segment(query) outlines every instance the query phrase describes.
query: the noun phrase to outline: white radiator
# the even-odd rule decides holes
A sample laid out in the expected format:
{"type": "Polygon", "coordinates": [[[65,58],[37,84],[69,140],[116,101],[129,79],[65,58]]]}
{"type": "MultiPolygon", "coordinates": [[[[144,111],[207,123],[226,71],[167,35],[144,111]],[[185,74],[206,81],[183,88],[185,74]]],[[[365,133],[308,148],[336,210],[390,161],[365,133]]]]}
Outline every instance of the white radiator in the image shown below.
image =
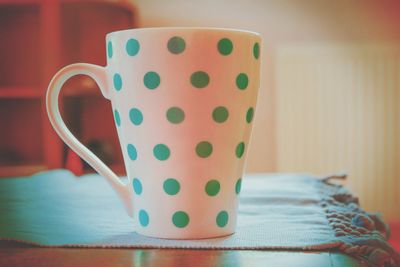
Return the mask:
{"type": "Polygon", "coordinates": [[[346,185],[359,196],[363,207],[370,211],[380,211],[389,220],[400,218],[400,45],[338,45],[304,45],[280,47],[277,52],[275,78],[277,116],[276,120],[277,140],[277,170],[281,172],[306,172],[323,174],[345,170],[350,174],[346,185]]]}

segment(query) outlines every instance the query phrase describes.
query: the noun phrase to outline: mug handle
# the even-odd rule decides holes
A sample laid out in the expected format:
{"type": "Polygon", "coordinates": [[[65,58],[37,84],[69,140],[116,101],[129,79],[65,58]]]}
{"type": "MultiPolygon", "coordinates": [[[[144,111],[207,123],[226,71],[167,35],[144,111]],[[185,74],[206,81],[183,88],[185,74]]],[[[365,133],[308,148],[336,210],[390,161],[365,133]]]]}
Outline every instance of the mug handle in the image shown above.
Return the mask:
{"type": "Polygon", "coordinates": [[[74,63],[63,68],[54,75],[48,87],[46,97],[46,106],[49,119],[53,127],[62,140],[74,151],[90,165],[95,170],[108,181],[120,197],[129,216],[133,217],[132,196],[129,184],[125,185],[111,169],[104,164],[101,160],[79,141],[77,139],[66,126],[60,114],[58,103],[59,94],[64,83],[73,76],[82,74],[91,77],[98,85],[102,94],[106,99],[110,99],[106,73],[105,68],[100,66],[84,63],[74,63]]]}

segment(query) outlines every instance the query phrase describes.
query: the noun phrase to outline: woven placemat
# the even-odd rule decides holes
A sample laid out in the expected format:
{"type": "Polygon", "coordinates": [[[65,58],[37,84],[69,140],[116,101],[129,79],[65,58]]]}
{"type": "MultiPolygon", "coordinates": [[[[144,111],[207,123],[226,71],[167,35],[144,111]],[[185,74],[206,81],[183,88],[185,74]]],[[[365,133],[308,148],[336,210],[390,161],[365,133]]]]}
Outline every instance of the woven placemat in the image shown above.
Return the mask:
{"type": "Polygon", "coordinates": [[[249,175],[243,179],[243,185],[240,200],[237,232],[233,235],[221,238],[196,240],[169,240],[146,237],[136,233],[131,218],[127,216],[117,197],[105,180],[97,175],[90,175],[76,177],[66,170],[58,170],[38,174],[27,178],[0,179],[0,239],[17,241],[40,246],[84,247],[172,248],[199,249],[251,249],[264,250],[268,249],[339,250],[371,262],[376,261],[378,256],[392,262],[400,261],[400,256],[386,243],[385,224],[377,217],[366,213],[357,205],[357,199],[344,188],[308,175],[279,174],[269,175],[249,175]]]}

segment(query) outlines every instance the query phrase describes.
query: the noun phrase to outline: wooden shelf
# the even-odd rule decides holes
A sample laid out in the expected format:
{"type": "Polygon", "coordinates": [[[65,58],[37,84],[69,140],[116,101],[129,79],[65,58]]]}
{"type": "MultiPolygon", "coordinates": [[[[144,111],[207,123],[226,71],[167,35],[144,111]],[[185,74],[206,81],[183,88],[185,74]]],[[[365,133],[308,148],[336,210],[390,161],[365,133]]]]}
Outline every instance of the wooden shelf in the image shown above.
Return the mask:
{"type": "Polygon", "coordinates": [[[38,86],[41,82],[41,67],[42,62],[41,37],[41,23],[40,19],[41,9],[40,5],[29,3],[14,5],[16,4],[4,4],[0,1],[0,31],[7,38],[2,38],[0,45],[0,86],[5,87],[11,86],[32,87],[38,86]]]}
{"type": "Polygon", "coordinates": [[[73,77],[65,83],[65,88],[63,88],[62,95],[65,96],[69,97],[90,96],[101,96],[101,94],[100,90],[94,80],[90,78],[87,76],[82,76],[78,77],[73,77]]]}
{"type": "Polygon", "coordinates": [[[11,87],[0,87],[0,98],[9,98],[13,99],[18,98],[41,98],[43,95],[45,93],[36,88],[15,86],[15,87],[9,86],[11,87]]]}
{"type": "MultiPolygon", "coordinates": [[[[90,4],[106,6],[109,8],[121,8],[121,9],[130,11],[133,13],[132,11],[136,11],[135,6],[133,6],[130,0],[121,0],[117,1],[113,0],[86,0],[85,4],[90,4]]],[[[82,4],[82,0],[61,0],[59,1],[63,4],[74,4],[78,3],[82,4]]],[[[20,0],[23,1],[39,1],[37,0],[20,0]]],[[[16,1],[14,0],[7,0],[10,1],[16,1]]]]}
{"type": "Polygon", "coordinates": [[[4,166],[0,166],[0,177],[10,177],[27,176],[31,175],[36,172],[43,171],[47,169],[45,165],[35,164],[27,164],[25,165],[16,165],[4,166]]]}
{"type": "Polygon", "coordinates": [[[43,145],[45,141],[42,137],[43,130],[42,125],[42,118],[43,102],[37,98],[33,99],[19,98],[0,98],[0,105],[0,166],[18,165],[31,165],[31,163],[42,163],[44,159],[44,154],[43,145]]]}
{"type": "MultiPolygon", "coordinates": [[[[125,167],[123,164],[124,163],[116,163],[108,166],[109,168],[119,176],[126,176],[126,172],[125,167]]],[[[84,168],[84,174],[92,173],[96,173],[95,172],[92,168],[88,167],[86,168],[84,168]]]]}
{"type": "Polygon", "coordinates": [[[0,3],[3,5],[36,5],[40,6],[41,2],[41,0],[0,0],[0,3]]]}
{"type": "Polygon", "coordinates": [[[122,176],[126,176],[126,171],[125,167],[123,163],[116,163],[118,164],[113,164],[110,166],[109,166],[117,175],[122,176]]]}
{"type": "MultiPolygon", "coordinates": [[[[55,73],[62,67],[72,63],[85,62],[102,66],[106,65],[106,54],[105,37],[106,33],[135,27],[137,15],[135,7],[130,0],[0,0],[0,31],[5,36],[0,43],[0,177],[29,175],[42,170],[66,167],[66,146],[56,134],[49,121],[44,103],[47,85],[55,73]]],[[[124,173],[123,161],[114,124],[114,120],[109,101],[104,99],[96,83],[86,76],[79,75],[67,81],[60,95],[60,110],[70,130],[81,140],[88,142],[98,140],[107,144],[115,151],[110,162],[115,162],[115,166],[111,166],[119,175],[124,173]]]]}

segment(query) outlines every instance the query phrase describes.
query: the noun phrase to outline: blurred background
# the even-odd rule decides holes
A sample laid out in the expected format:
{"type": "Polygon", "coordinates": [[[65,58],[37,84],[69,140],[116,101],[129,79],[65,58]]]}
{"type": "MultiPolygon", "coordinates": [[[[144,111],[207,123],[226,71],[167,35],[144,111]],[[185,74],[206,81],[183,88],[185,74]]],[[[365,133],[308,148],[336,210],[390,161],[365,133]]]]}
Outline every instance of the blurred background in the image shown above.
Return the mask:
{"type": "MultiPolygon", "coordinates": [[[[380,211],[388,221],[400,221],[400,8],[400,2],[385,0],[338,0],[334,1],[306,0],[208,0],[197,1],[177,0],[108,0],[79,1],[75,0],[0,0],[0,177],[28,175],[37,171],[55,168],[67,168],[79,174],[90,170],[55,135],[48,123],[43,104],[45,88],[53,74],[64,65],[81,61],[105,65],[105,33],[116,30],[136,27],[191,26],[236,28],[259,32],[263,37],[262,58],[262,79],[253,135],[246,172],[296,172],[323,175],[344,171],[350,174],[345,184],[359,196],[363,207],[372,212],[380,211]]],[[[65,119],[75,135],[93,150],[117,172],[123,173],[122,159],[114,127],[111,109],[108,102],[102,98],[93,81],[86,77],[77,77],[68,82],[61,102],[65,119]]]]}

